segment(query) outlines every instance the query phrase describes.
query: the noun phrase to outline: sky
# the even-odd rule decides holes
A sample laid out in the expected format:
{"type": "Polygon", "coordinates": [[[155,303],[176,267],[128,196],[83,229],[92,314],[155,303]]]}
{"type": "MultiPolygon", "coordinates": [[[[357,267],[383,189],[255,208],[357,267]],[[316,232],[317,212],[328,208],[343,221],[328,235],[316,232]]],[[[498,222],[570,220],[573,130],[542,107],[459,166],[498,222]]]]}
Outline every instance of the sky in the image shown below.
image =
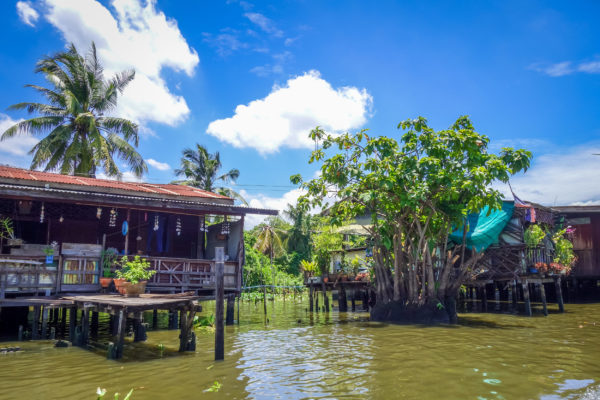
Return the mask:
{"type": "MultiPolygon", "coordinates": [[[[163,184],[174,180],[182,149],[200,144],[221,155],[224,171],[237,167],[241,173],[235,187],[253,206],[282,210],[302,192],[290,183],[289,176],[299,173],[308,180],[316,175],[319,166],[307,164],[313,146],[307,135],[317,125],[334,134],[368,128],[371,134],[398,137],[397,122],[423,115],[435,129],[446,129],[461,115],[470,115],[477,131],[490,137],[492,151],[506,146],[530,149],[534,155],[531,170],[510,180],[514,191],[520,198],[548,205],[600,204],[600,155],[600,117],[600,23],[600,3],[596,1],[555,2],[547,1],[425,1],[331,1],[285,0],[274,2],[245,1],[44,0],[0,2],[0,93],[0,133],[28,114],[6,110],[13,103],[42,100],[24,84],[47,84],[33,69],[42,56],[61,51],[71,42],[84,54],[94,40],[107,76],[126,69],[135,69],[136,77],[119,100],[116,114],[139,123],[141,139],[138,150],[150,168],[143,181],[163,184]]],[[[27,152],[40,138],[22,136],[0,143],[0,163],[28,168],[31,159],[27,152]]],[[[250,226],[262,218],[250,218],[250,226]]]]}

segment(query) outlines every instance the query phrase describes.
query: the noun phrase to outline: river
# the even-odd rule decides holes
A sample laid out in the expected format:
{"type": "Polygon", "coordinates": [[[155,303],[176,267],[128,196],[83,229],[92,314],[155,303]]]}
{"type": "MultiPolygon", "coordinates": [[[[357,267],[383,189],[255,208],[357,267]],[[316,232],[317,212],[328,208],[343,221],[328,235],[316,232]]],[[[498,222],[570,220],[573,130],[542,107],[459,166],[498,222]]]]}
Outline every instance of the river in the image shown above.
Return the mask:
{"type": "MultiPolygon", "coordinates": [[[[178,332],[165,330],[149,331],[146,343],[127,342],[123,361],[107,361],[100,350],[93,352],[74,347],[56,349],[50,341],[2,342],[0,347],[19,345],[23,351],[0,355],[0,399],[94,399],[97,386],[108,389],[106,399],[111,399],[114,392],[126,393],[133,387],[132,400],[151,399],[499,399],[600,399],[600,304],[567,304],[565,314],[552,313],[547,317],[537,314],[531,318],[509,314],[479,313],[459,314],[459,325],[433,327],[392,325],[370,322],[366,313],[308,313],[306,299],[294,303],[290,298],[268,303],[268,322],[264,317],[262,303],[241,302],[240,324],[226,327],[226,361],[213,362],[214,333],[206,329],[197,330],[197,352],[178,354],[178,332]],[[158,344],[166,346],[161,355],[158,344]],[[206,391],[219,385],[219,391],[206,391]]],[[[167,326],[166,314],[161,314],[161,326],[167,326]]],[[[212,305],[207,303],[204,315],[210,314],[212,305]]],[[[106,329],[106,318],[101,318],[101,329],[106,329]]]]}

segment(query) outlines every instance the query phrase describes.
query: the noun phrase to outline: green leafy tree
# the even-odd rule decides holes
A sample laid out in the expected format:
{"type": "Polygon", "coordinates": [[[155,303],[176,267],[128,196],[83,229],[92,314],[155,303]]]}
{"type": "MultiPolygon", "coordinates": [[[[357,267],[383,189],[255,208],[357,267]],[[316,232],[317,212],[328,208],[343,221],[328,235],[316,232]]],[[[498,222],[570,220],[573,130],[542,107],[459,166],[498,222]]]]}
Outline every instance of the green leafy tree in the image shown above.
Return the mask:
{"type": "Polygon", "coordinates": [[[180,161],[181,167],[175,170],[175,174],[186,179],[174,182],[177,183],[196,187],[204,190],[221,194],[238,200],[247,205],[246,200],[238,193],[230,188],[223,186],[217,186],[219,182],[227,184],[236,181],[240,174],[239,169],[232,169],[222,175],[220,172],[222,165],[219,152],[210,154],[206,148],[200,144],[196,144],[196,148],[187,148],[182,151],[182,156],[180,161]]]}
{"type": "MultiPolygon", "coordinates": [[[[370,136],[365,129],[355,134],[328,135],[318,127],[311,132],[311,138],[322,146],[313,151],[309,163],[322,162],[321,176],[301,185],[308,191],[298,202],[304,206],[322,206],[326,197],[335,192],[338,199],[330,209],[331,222],[337,225],[367,213],[371,214],[371,225],[368,229],[374,244],[373,257],[378,310],[374,314],[396,305],[403,307],[446,309],[450,321],[456,321],[455,298],[461,285],[473,272],[481,253],[465,245],[466,232],[465,217],[472,212],[478,212],[486,206],[496,210],[501,206],[502,194],[490,185],[495,181],[507,182],[510,176],[529,167],[531,152],[504,147],[498,155],[488,152],[489,137],[476,132],[468,117],[461,117],[448,129],[436,131],[429,127],[425,119],[420,117],[399,123],[398,128],[404,131],[399,140],[383,136],[370,136]],[[450,233],[464,224],[462,244],[454,245],[447,240],[450,233]],[[339,150],[327,159],[326,151],[339,150]]],[[[291,178],[293,183],[301,183],[301,177],[297,175],[291,178]]],[[[376,318],[389,318],[385,311],[376,318]]]]}
{"type": "Polygon", "coordinates": [[[0,138],[4,140],[20,135],[45,136],[29,152],[33,155],[31,169],[43,168],[46,172],[57,170],[64,174],[84,175],[94,177],[99,167],[107,176],[118,177],[122,174],[115,161],[115,156],[124,161],[139,178],[148,170],[143,159],[135,149],[139,144],[138,125],[126,119],[108,116],[116,108],[118,96],[134,78],[135,74],[133,70],[120,72],[108,80],[105,80],[102,67],[98,59],[94,42],[86,56],[80,55],[72,44],[67,51],[44,57],[38,61],[35,72],[43,74],[52,87],[48,88],[36,85],[25,85],[34,89],[46,99],[47,103],[24,102],[12,105],[8,109],[17,110],[27,110],[30,114],[37,113],[39,116],[19,122],[5,131],[0,138]]]}

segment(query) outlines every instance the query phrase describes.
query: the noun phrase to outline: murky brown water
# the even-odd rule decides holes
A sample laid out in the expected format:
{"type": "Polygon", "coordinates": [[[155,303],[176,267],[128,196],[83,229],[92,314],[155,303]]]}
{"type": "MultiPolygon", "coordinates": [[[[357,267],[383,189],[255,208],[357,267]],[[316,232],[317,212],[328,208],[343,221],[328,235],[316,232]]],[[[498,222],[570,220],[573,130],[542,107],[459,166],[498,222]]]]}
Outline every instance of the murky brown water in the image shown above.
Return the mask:
{"type": "MultiPolygon", "coordinates": [[[[295,304],[289,300],[269,303],[269,323],[265,325],[261,303],[242,303],[241,325],[226,328],[226,361],[213,362],[214,334],[198,330],[197,352],[193,354],[178,355],[178,331],[149,331],[147,343],[128,343],[123,361],[107,361],[102,354],[75,348],[54,348],[51,342],[20,342],[23,352],[0,355],[0,399],[94,399],[97,386],[106,388],[109,394],[135,389],[133,399],[179,399],[204,398],[227,399],[541,399],[591,399],[600,398],[600,304],[581,305],[567,304],[567,313],[529,318],[504,314],[460,314],[460,325],[448,327],[397,326],[368,322],[368,314],[352,313],[307,314],[306,301],[295,304]],[[204,392],[216,381],[222,385],[218,392],[204,392]],[[168,348],[161,358],[157,345],[162,343],[168,348]]],[[[5,341],[0,347],[18,344],[5,341]]]]}

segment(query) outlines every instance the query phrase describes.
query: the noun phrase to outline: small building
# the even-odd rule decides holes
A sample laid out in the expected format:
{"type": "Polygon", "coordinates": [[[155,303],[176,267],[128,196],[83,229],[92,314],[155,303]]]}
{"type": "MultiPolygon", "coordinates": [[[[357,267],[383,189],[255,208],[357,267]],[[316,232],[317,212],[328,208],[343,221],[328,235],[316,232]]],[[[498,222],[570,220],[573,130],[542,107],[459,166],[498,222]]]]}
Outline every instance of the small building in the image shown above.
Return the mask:
{"type": "Polygon", "coordinates": [[[573,237],[573,248],[578,258],[576,263],[571,273],[571,277],[582,279],[589,279],[596,280],[600,279],[600,205],[591,205],[589,206],[563,206],[553,207],[553,209],[565,218],[564,225],[569,225],[574,228],[573,237]]]}
{"type": "Polygon", "coordinates": [[[139,255],[151,262],[151,268],[158,271],[147,284],[149,292],[179,293],[184,291],[211,292],[214,288],[215,247],[225,247],[225,290],[239,293],[242,283],[244,256],[243,230],[245,214],[277,215],[277,211],[237,206],[231,198],[184,185],[127,182],[57,174],[0,166],[0,215],[13,226],[13,236],[7,235],[0,243],[0,298],[23,294],[55,294],[69,292],[92,292],[100,290],[99,278],[102,272],[103,249],[113,248],[121,255],[139,255]]]}

